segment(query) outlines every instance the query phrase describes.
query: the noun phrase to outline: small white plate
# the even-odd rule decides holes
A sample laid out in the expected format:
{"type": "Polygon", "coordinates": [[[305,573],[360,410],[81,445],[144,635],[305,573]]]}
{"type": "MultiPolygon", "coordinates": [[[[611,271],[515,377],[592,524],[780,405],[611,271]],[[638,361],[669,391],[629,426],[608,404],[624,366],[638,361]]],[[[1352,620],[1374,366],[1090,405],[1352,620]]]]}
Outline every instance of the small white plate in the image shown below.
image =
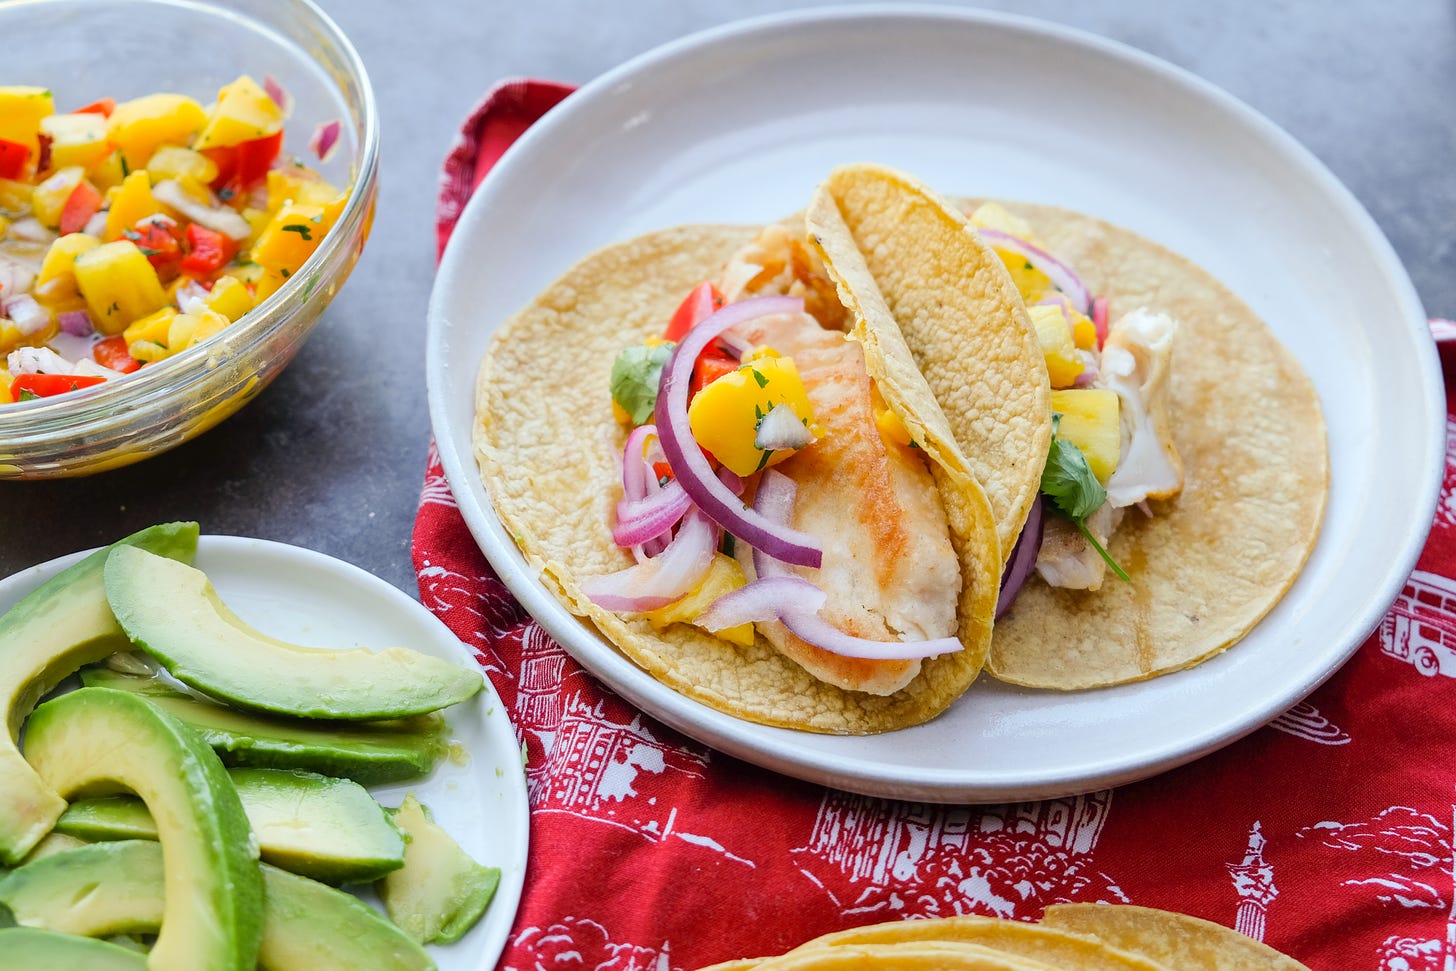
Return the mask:
{"type": "MultiPolygon", "coordinates": [[[[194,565],[206,573],[223,600],[245,621],[273,637],[311,647],[338,649],[402,646],[474,668],[477,662],[455,636],[423,606],[386,582],[353,565],[313,551],[264,540],[225,536],[202,536],[194,565]]],[[[521,750],[506,711],[487,679],[483,692],[445,712],[453,740],[460,742],[465,759],[444,758],[427,777],[404,783],[371,787],[371,792],[383,805],[396,806],[409,791],[431,810],[435,819],[476,861],[501,868],[501,883],[483,919],[456,944],[428,947],[441,971],[477,971],[494,966],[506,942],[520,898],[526,869],[529,814],[521,750]]],[[[77,553],[49,561],[0,581],[0,614],[49,578],[88,554],[77,553]]]]}
{"type": "Polygon", "coordinates": [[[431,303],[427,366],[432,423],[447,476],[475,539],[524,606],[585,666],[634,703],[681,731],[730,754],[795,776],[865,793],[950,802],[1041,798],[1123,783],[1190,761],[1257,728],[1305,696],[1342,664],[1372,630],[1414,564],[1430,524],[1444,460],[1445,407],[1439,366],[1413,286],[1372,219],[1323,165],[1271,122],[1207,83],[1134,49],[1062,27],[996,14],[930,8],[860,8],[809,12],[732,25],[659,48],[592,82],[551,112],[510,150],[467,206],[445,256],[431,303]],[[1333,483],[1322,534],[1303,575],[1280,605],[1236,648],[1189,671],[1112,689],[1061,694],[1020,689],[983,678],[943,716],[923,726],[870,738],[828,737],[751,725],[692,702],[656,682],[569,614],[535,579],[493,513],[471,457],[475,369],[496,327],[565,269],[600,245],[673,224],[766,221],[799,210],[834,164],[877,161],[903,168],[946,193],[1000,196],[1072,207],[1129,227],[1199,262],[1247,301],[1301,360],[1317,385],[1328,419],[1333,483]]]}

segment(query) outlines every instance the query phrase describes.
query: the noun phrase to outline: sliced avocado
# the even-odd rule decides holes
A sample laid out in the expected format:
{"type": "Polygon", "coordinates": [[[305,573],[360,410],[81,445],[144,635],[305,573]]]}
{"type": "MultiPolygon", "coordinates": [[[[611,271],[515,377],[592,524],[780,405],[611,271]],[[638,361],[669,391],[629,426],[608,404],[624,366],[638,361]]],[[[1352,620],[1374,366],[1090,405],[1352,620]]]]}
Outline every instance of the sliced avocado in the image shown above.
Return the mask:
{"type": "Polygon", "coordinates": [[[53,830],[37,844],[21,863],[22,866],[55,853],[85,845],[87,841],[83,838],[53,830]]]}
{"type": "MultiPolygon", "coordinates": [[[[367,882],[403,866],[404,840],[382,807],[356,782],[295,770],[238,768],[228,771],[257,839],[262,859],[283,869],[329,883],[367,882]]],[[[57,822],[55,831],[89,840],[156,839],[156,825],[140,800],[125,795],[75,800],[57,822]]]]}
{"type": "Polygon", "coordinates": [[[114,944],[88,938],[28,927],[0,928],[0,951],[5,957],[7,971],[122,971],[147,971],[147,960],[145,955],[114,944]]]}
{"type": "Polygon", "coordinates": [[[127,647],[126,638],[105,600],[102,571],[109,551],[124,545],[150,549],[165,556],[190,561],[195,553],[198,531],[197,523],[175,523],[150,527],[90,555],[43,583],[0,617],[0,709],[7,721],[8,733],[0,737],[0,863],[12,864],[24,857],[49,830],[66,805],[62,799],[47,789],[21,756],[17,744],[22,723],[37,701],[80,667],[127,647]]]}
{"type": "Polygon", "coordinates": [[[182,694],[157,680],[94,667],[81,670],[82,685],[113,688],[141,694],[198,733],[228,765],[304,769],[355,780],[366,785],[403,781],[423,776],[449,750],[444,719],[436,714],[382,722],[363,722],[342,726],[335,723],[290,719],[235,711],[182,694]]]}
{"type": "Polygon", "coordinates": [[[272,638],[252,629],[223,603],[202,571],[141,551],[118,549],[108,558],[105,573],[107,596],[118,621],[136,646],[157,658],[172,676],[203,693],[244,707],[299,717],[334,719],[392,718],[438,710],[473,696],[484,686],[481,672],[405,648],[336,651],[303,647],[272,638]]]}
{"type": "MultiPolygon", "coordinates": [[[[257,848],[238,796],[217,756],[190,730],[137,694],[84,686],[38,706],[27,724],[25,755],[44,781],[64,798],[129,790],[140,796],[159,823],[160,842],[165,851],[165,906],[162,927],[148,960],[151,971],[249,971],[255,964],[260,931],[262,890],[256,863],[257,848]]],[[[36,862],[40,865],[64,855],[57,854],[36,862]]]]}
{"type": "Polygon", "coordinates": [[[494,895],[499,882],[500,869],[476,863],[432,818],[427,809],[410,794],[393,814],[395,823],[404,831],[407,842],[404,867],[384,877],[376,886],[390,918],[419,943],[451,943],[459,939],[480,919],[494,895]]]}
{"type": "MultiPolygon", "coordinates": [[[[155,842],[132,840],[92,844],[17,870],[0,880],[0,900],[25,924],[92,936],[116,933],[120,927],[144,933],[157,931],[163,919],[163,854],[155,842]]],[[[436,967],[424,949],[357,897],[263,863],[259,868],[263,884],[262,932],[256,967],[268,971],[423,971],[436,967]]]]}

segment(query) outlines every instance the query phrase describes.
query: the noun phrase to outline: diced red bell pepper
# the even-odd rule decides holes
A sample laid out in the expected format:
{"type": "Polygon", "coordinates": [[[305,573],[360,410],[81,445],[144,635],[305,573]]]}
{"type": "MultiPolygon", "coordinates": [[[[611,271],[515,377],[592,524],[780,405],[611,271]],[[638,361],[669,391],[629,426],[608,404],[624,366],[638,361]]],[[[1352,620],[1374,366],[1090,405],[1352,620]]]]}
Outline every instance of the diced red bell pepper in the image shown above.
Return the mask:
{"type": "Polygon", "coordinates": [[[248,191],[265,179],[272,164],[281,152],[283,134],[281,130],[273,135],[241,143],[236,146],[237,154],[236,182],[241,190],[248,191]]]}
{"type": "Polygon", "coordinates": [[[695,363],[689,387],[689,401],[693,398],[703,387],[720,377],[733,372],[740,366],[740,362],[720,349],[716,344],[711,344],[701,352],[695,363]]]}
{"type": "Polygon", "coordinates": [[[75,109],[74,113],[87,113],[98,114],[109,118],[115,109],[116,103],[115,99],[111,97],[106,97],[79,108],[75,109]]]}
{"type": "Polygon", "coordinates": [[[10,389],[12,400],[19,401],[27,397],[49,397],[98,384],[106,380],[98,376],[62,374],[22,374],[16,376],[11,383],[10,389]]]}
{"type": "Polygon", "coordinates": [[[195,276],[206,276],[217,272],[231,260],[238,247],[237,242],[231,238],[192,222],[187,228],[186,239],[189,251],[181,264],[182,271],[195,276]]]}
{"type": "Polygon", "coordinates": [[[75,187],[64,204],[59,223],[59,229],[62,235],[81,232],[100,209],[103,202],[103,196],[89,181],[83,178],[75,187]]]}
{"type": "Polygon", "coordinates": [[[237,169],[237,149],[231,146],[200,149],[200,153],[217,165],[218,175],[210,182],[210,187],[215,191],[221,191],[232,183],[237,169]]]}
{"type": "Polygon", "coordinates": [[[675,311],[664,334],[665,339],[678,342],[696,324],[723,306],[725,299],[723,294],[710,282],[705,281],[697,286],[675,311]]]}
{"type": "Polygon", "coordinates": [[[93,356],[98,365],[123,373],[131,373],[141,368],[141,362],[132,357],[123,335],[118,334],[98,342],[93,348],[93,356]]]}
{"type": "Polygon", "coordinates": [[[0,178],[19,180],[23,177],[29,154],[29,148],[24,144],[16,142],[0,139],[0,178]]]}
{"type": "Polygon", "coordinates": [[[155,269],[160,269],[178,260],[182,255],[182,248],[175,226],[159,219],[148,219],[141,222],[133,229],[124,231],[123,237],[135,243],[155,269]]]}
{"type": "Polygon", "coordinates": [[[674,474],[668,462],[655,462],[652,466],[653,472],[659,481],[669,480],[674,478],[674,474]]]}

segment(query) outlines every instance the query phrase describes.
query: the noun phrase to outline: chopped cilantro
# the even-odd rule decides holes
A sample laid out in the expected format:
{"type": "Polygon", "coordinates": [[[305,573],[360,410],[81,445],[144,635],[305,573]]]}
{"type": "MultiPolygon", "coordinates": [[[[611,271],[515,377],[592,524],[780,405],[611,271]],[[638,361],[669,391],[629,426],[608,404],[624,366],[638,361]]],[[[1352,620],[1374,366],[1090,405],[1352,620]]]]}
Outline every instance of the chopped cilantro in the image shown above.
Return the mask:
{"type": "Polygon", "coordinates": [[[235,197],[236,193],[234,189],[228,186],[225,186],[217,190],[217,195],[220,201],[228,201],[235,197]]]}
{"type": "Polygon", "coordinates": [[[727,556],[731,558],[735,556],[736,542],[736,538],[725,530],[720,545],[720,550],[727,556]]]}
{"type": "Polygon", "coordinates": [[[125,154],[118,152],[119,159],[121,170],[123,177],[128,176],[131,171],[126,159],[125,154]]]}
{"type": "Polygon", "coordinates": [[[633,345],[625,348],[619,353],[612,366],[610,378],[610,389],[613,399],[631,418],[635,426],[650,421],[654,410],[663,369],[672,353],[674,345],[669,342],[653,346],[633,345]]]}
{"type": "Polygon", "coordinates": [[[161,251],[150,247],[143,246],[139,246],[140,252],[145,256],[149,257],[159,255],[161,251]]]}
{"type": "Polygon", "coordinates": [[[282,231],[292,232],[296,233],[305,241],[311,241],[313,237],[310,229],[307,225],[298,223],[283,225],[282,231]]]}
{"type": "Polygon", "coordinates": [[[135,242],[142,240],[142,235],[134,229],[128,229],[123,231],[122,236],[128,240],[135,242]]]}
{"type": "Polygon", "coordinates": [[[39,398],[40,396],[27,389],[21,389],[19,397],[20,401],[34,400],[39,398]]]}
{"type": "Polygon", "coordinates": [[[755,381],[758,385],[761,388],[765,387],[769,380],[758,370],[750,367],[749,370],[755,381]]]}
{"type": "Polygon", "coordinates": [[[280,268],[280,272],[284,279],[290,278],[292,274],[292,271],[286,267],[282,267],[284,268],[280,268]]]}
{"type": "MultiPolygon", "coordinates": [[[[1125,581],[1130,579],[1126,573],[1112,558],[1086,527],[1085,520],[1106,501],[1106,491],[1091,470],[1084,454],[1076,445],[1054,433],[1047,461],[1041,478],[1040,489],[1050,500],[1055,509],[1070,519],[1082,534],[1119,578],[1125,581]]],[[[1059,424],[1061,415],[1054,415],[1054,431],[1059,424]]]]}

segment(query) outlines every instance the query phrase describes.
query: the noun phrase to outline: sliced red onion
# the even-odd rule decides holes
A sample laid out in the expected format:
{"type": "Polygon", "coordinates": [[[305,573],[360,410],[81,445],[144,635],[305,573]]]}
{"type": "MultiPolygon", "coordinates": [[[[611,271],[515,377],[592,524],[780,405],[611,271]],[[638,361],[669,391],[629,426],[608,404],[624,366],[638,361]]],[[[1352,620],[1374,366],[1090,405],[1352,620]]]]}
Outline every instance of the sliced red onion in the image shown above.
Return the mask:
{"type": "Polygon", "coordinates": [[[1088,290],[1076,273],[1069,267],[1050,253],[1016,236],[999,230],[984,228],[977,231],[996,248],[1014,251],[1025,258],[1034,267],[1044,273],[1057,288],[1065,294],[1079,312],[1087,315],[1090,305],[1090,296],[1088,290]]]}
{"type": "Polygon", "coordinates": [[[723,528],[749,545],[785,562],[818,568],[823,555],[814,537],[780,524],[769,522],[752,510],[748,510],[715,475],[704,453],[693,438],[687,419],[688,392],[694,365],[699,353],[725,330],[740,323],[773,314],[803,312],[803,299],[787,297],[761,297],[729,304],[698,323],[675,348],[662,374],[655,411],[660,443],[677,480],[681,482],[698,507],[723,528]]]}
{"type": "Polygon", "coordinates": [[[1091,317],[1096,333],[1097,345],[1100,350],[1103,346],[1109,331],[1109,315],[1108,300],[1105,295],[1100,295],[1092,301],[1091,310],[1091,317]]]}
{"type": "Polygon", "coordinates": [[[791,406],[782,402],[777,404],[761,419],[755,435],[755,447],[762,451],[769,451],[787,449],[800,449],[812,443],[815,439],[813,434],[791,406]]]}
{"type": "Polygon", "coordinates": [[[73,336],[84,337],[91,335],[95,330],[88,312],[84,310],[62,312],[57,317],[57,321],[62,331],[73,336]]]}
{"type": "Polygon", "coordinates": [[[264,90],[272,101],[286,113],[291,110],[291,100],[287,92],[279,82],[270,75],[266,75],[264,81],[264,90]]]}
{"type": "MultiPolygon", "coordinates": [[[[765,469],[760,476],[753,507],[766,521],[779,525],[786,525],[791,522],[794,503],[797,491],[797,483],[788,476],[773,469],[765,469]]],[[[753,562],[756,576],[760,578],[791,575],[786,567],[780,562],[755,548],[753,552],[753,562]]]]}
{"type": "Polygon", "coordinates": [[[316,128],[310,139],[309,148],[321,162],[325,161],[329,158],[337,144],[341,133],[341,123],[337,118],[328,122],[322,123],[316,128]]]}
{"type": "Polygon", "coordinates": [[[624,445],[622,459],[622,477],[624,492],[624,500],[630,502],[643,499],[647,493],[646,482],[648,478],[646,471],[645,449],[648,438],[656,435],[656,426],[649,423],[633,428],[624,445]]]}
{"type": "Polygon", "coordinates": [[[796,636],[815,647],[843,656],[876,660],[915,660],[960,651],[964,646],[954,637],[919,641],[883,642],[853,636],[839,630],[818,615],[827,598],[825,593],[809,581],[797,576],[777,576],[758,579],[719,598],[695,619],[695,624],[713,632],[746,623],[779,620],[796,636]]]}
{"type": "Polygon", "coordinates": [[[585,579],[581,585],[582,591],[597,605],[612,611],[635,612],[657,609],[683,597],[699,584],[711,565],[720,530],[699,510],[692,506],[684,517],[676,535],[660,555],[614,573],[585,579]]]}
{"type": "Polygon", "coordinates": [[[21,294],[8,298],[4,303],[4,315],[8,316],[18,331],[23,335],[35,334],[49,326],[52,321],[51,313],[43,307],[29,294],[21,294]]]}
{"type": "Polygon", "coordinates": [[[1042,496],[1038,494],[1029,510],[1026,522],[1017,540],[1003,576],[995,614],[998,619],[1010,607],[1022,586],[1034,568],[1043,536],[1043,521],[1042,496]]]}
{"type": "Polygon", "coordinates": [[[94,236],[99,238],[104,236],[109,213],[107,210],[102,210],[93,215],[83,228],[83,232],[89,235],[94,236]]]}
{"type": "Polygon", "coordinates": [[[1100,369],[1097,356],[1091,352],[1083,349],[1078,349],[1077,354],[1083,365],[1083,370],[1074,381],[1074,387],[1079,388],[1089,387],[1100,377],[1100,369]]]}
{"type": "Polygon", "coordinates": [[[617,504],[617,522],[612,528],[613,538],[617,545],[626,548],[639,546],[668,532],[683,516],[691,505],[691,500],[679,482],[672,481],[658,491],[641,500],[623,500],[617,504]]]}

